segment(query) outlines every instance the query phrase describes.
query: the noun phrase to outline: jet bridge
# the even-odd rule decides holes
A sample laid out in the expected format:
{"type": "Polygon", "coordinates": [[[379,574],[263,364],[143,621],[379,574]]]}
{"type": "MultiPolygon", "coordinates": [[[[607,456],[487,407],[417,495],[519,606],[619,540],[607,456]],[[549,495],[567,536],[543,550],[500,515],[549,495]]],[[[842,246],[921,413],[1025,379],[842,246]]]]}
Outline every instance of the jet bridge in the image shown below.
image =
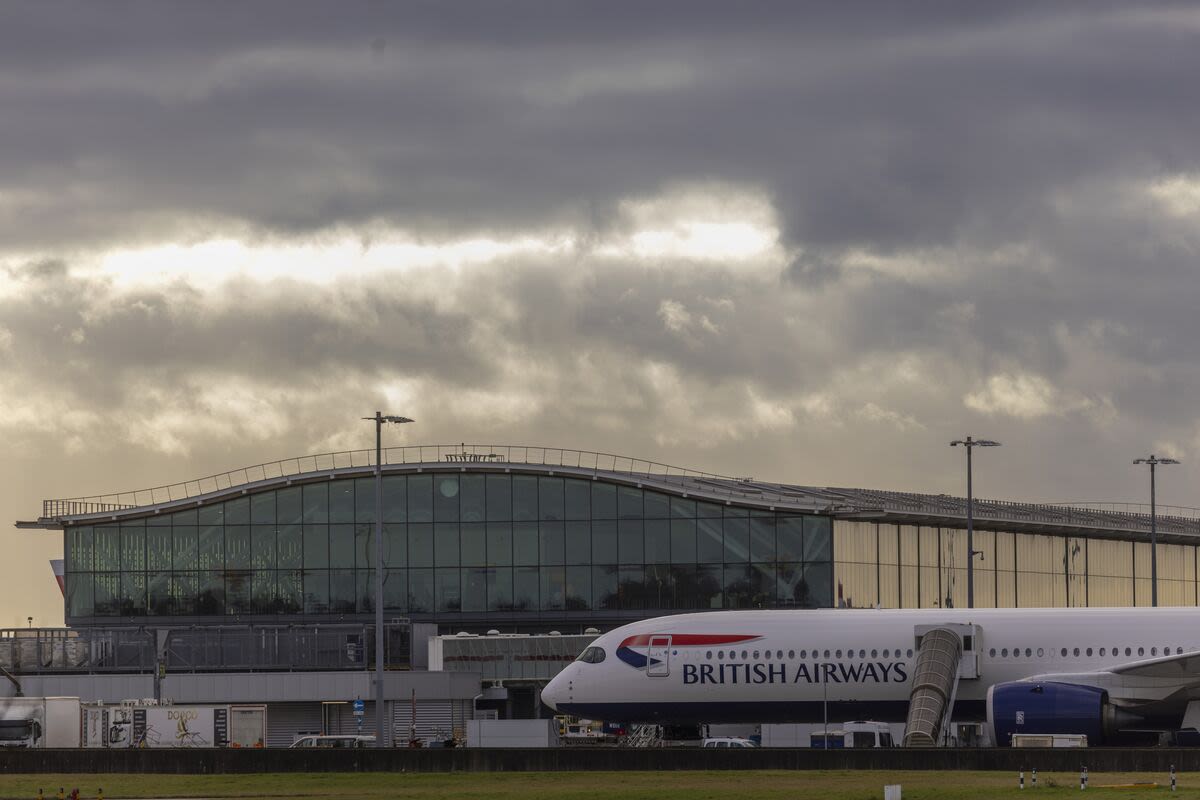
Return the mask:
{"type": "Polygon", "coordinates": [[[918,626],[915,630],[917,645],[917,657],[903,742],[905,747],[932,747],[945,740],[950,721],[960,678],[975,679],[979,677],[977,651],[978,627],[973,625],[948,624],[939,626],[918,626]]]}

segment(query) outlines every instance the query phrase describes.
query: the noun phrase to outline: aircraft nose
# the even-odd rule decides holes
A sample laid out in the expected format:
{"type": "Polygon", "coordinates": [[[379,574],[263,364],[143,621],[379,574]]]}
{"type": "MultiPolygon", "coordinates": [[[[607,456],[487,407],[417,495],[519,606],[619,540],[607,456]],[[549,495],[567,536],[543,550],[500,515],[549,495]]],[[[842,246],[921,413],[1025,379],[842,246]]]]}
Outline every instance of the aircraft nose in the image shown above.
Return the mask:
{"type": "Polygon", "coordinates": [[[551,680],[543,689],[541,693],[541,699],[544,704],[556,711],[560,711],[559,707],[566,699],[566,669],[551,680]]]}

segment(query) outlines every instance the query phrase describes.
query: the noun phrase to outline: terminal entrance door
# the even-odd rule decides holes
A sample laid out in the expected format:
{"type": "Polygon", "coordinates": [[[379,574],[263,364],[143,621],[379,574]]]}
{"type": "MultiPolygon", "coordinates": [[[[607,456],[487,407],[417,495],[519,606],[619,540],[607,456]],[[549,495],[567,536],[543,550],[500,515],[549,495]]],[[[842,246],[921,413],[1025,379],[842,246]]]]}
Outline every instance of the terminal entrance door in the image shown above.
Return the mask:
{"type": "Polygon", "coordinates": [[[669,676],[670,672],[669,660],[671,639],[671,635],[658,635],[650,637],[647,653],[647,676],[652,677],[664,677],[669,676]]]}

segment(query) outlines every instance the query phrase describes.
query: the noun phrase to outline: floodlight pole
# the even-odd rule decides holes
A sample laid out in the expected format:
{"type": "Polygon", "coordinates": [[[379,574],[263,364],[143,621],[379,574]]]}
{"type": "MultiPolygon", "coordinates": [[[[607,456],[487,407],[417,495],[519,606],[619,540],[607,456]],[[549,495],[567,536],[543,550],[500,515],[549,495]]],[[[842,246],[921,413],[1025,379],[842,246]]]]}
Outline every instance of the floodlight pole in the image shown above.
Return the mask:
{"type": "Polygon", "coordinates": [[[375,591],[374,595],[375,613],[375,696],[376,748],[385,748],[384,701],[384,651],[385,647],[383,579],[383,525],[381,441],[381,431],[383,422],[406,423],[414,421],[404,417],[382,415],[378,410],[374,417],[362,419],[375,421],[376,431],[375,480],[375,591]]]}
{"type": "Polygon", "coordinates": [[[974,608],[974,571],[973,567],[975,555],[983,555],[983,551],[975,551],[973,544],[973,486],[972,453],[974,447],[991,447],[1000,446],[999,442],[983,439],[976,440],[969,436],[964,439],[952,441],[951,446],[964,446],[967,456],[967,535],[968,557],[967,572],[968,608],[974,608]]]}
{"type": "Polygon", "coordinates": [[[1177,460],[1169,458],[1157,458],[1153,453],[1148,459],[1144,458],[1135,459],[1133,464],[1148,464],[1150,469],[1151,507],[1151,573],[1152,607],[1157,607],[1158,603],[1157,582],[1157,546],[1156,523],[1156,467],[1161,464],[1166,465],[1181,463],[1177,460]]]}

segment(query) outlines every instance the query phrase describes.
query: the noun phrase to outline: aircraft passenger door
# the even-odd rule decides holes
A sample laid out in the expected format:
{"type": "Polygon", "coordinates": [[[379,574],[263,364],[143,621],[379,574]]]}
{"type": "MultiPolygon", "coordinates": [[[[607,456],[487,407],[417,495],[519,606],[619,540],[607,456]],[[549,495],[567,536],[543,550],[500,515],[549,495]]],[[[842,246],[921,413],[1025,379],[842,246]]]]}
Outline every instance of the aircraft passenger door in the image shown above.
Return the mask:
{"type": "Polygon", "coordinates": [[[647,653],[647,676],[652,677],[664,677],[669,676],[670,672],[669,660],[671,640],[671,635],[650,636],[647,653]]]}

